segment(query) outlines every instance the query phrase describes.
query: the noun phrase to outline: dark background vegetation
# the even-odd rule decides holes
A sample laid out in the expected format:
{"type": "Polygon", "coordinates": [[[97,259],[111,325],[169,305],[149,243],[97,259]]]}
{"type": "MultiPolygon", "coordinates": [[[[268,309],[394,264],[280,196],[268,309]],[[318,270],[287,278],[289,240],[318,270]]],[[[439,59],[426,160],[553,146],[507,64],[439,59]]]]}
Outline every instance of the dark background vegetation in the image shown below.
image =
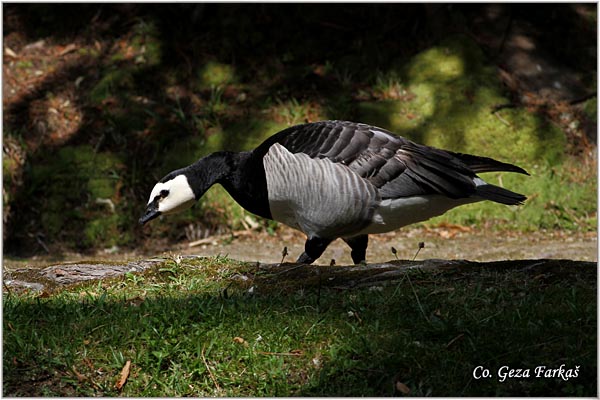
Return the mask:
{"type": "MultiPolygon", "coordinates": [[[[150,231],[136,225],[153,184],[168,171],[186,164],[212,149],[250,149],[268,135],[289,124],[322,119],[362,119],[391,128],[386,101],[409,102],[416,96],[396,86],[403,84],[402,67],[416,54],[452,38],[480,52],[493,79],[499,81],[505,101],[497,109],[522,110],[540,120],[542,133],[558,127],[560,141],[541,135],[539,140],[557,147],[554,151],[577,159],[585,180],[595,162],[596,4],[458,4],[153,4],[4,4],[4,106],[3,157],[4,252],[20,256],[49,252],[138,246],[201,236],[231,227],[239,216],[216,198],[168,225],[158,223],[150,231]],[[366,114],[361,106],[366,100],[376,112],[366,114]],[[566,78],[568,85],[556,86],[555,77],[566,78]],[[521,39],[523,54],[513,52],[521,39]],[[535,71],[542,64],[545,75],[535,71]]],[[[549,201],[540,205],[557,218],[531,227],[560,228],[582,225],[581,218],[596,218],[589,209],[568,209],[549,201]]],[[[451,108],[448,115],[465,113],[465,109],[451,108]]],[[[410,138],[423,140],[417,130],[410,138]]],[[[467,89],[464,97],[474,97],[467,89]]]]}

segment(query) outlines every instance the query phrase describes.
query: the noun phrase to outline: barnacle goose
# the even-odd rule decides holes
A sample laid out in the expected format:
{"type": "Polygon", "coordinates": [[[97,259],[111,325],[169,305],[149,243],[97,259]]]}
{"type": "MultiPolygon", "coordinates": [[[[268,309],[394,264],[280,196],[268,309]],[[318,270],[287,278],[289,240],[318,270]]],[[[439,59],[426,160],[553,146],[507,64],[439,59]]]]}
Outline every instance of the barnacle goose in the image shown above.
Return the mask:
{"type": "Polygon", "coordinates": [[[504,171],[528,174],[523,168],[489,158],[447,151],[415,143],[381,128],[359,123],[340,121],[323,121],[294,126],[273,135],[251,152],[218,152],[211,154],[184,168],[170,172],[153,187],[145,213],[138,222],[144,224],[162,214],[169,214],[191,207],[215,183],[220,183],[243,208],[259,216],[280,222],[306,233],[305,250],[296,262],[309,264],[319,258],[331,241],[340,237],[350,246],[352,259],[357,264],[365,261],[368,234],[386,232],[440,215],[456,206],[486,200],[508,205],[522,204],[527,197],[485,182],[475,174],[482,172],[504,171]]]}

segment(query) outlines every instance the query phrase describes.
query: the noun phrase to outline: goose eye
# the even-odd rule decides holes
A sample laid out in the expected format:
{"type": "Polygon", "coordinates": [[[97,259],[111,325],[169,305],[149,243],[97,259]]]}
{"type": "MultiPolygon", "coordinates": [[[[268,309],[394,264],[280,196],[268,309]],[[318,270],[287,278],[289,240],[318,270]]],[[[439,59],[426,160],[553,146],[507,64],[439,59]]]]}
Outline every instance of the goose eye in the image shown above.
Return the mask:
{"type": "Polygon", "coordinates": [[[169,195],[169,190],[164,189],[159,192],[159,193],[155,195],[154,200],[154,202],[159,202],[161,201],[169,195]]]}

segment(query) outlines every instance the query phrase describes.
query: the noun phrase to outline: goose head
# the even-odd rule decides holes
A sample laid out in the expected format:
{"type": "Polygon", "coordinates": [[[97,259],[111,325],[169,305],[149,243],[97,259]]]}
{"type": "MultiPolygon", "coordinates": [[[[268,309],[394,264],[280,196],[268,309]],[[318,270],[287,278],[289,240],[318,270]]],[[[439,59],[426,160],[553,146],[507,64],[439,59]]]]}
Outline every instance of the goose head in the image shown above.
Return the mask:
{"type": "Polygon", "coordinates": [[[169,173],[158,182],[153,188],[148,201],[144,215],[140,218],[139,223],[143,225],[149,221],[163,214],[173,214],[190,208],[213,184],[222,182],[228,175],[231,169],[230,164],[231,153],[217,152],[201,159],[189,166],[169,173]]]}
{"type": "Polygon", "coordinates": [[[163,214],[172,214],[189,208],[195,203],[196,198],[187,176],[183,173],[171,173],[159,181],[153,188],[148,201],[144,215],[140,218],[139,223],[143,225],[153,219],[163,214]]]}

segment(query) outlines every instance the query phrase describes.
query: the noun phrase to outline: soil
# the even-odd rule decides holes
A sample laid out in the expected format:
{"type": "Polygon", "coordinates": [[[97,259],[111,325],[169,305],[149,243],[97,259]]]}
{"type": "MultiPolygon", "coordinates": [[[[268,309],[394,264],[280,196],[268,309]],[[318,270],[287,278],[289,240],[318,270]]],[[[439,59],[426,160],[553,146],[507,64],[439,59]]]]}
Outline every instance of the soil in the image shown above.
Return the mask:
{"type": "MultiPolygon", "coordinates": [[[[474,261],[487,261],[511,259],[567,259],[587,261],[598,261],[597,236],[596,232],[585,233],[559,232],[539,232],[524,234],[505,232],[500,233],[479,231],[461,232],[464,227],[449,228],[415,229],[379,235],[371,235],[367,256],[367,263],[388,261],[396,258],[391,250],[394,246],[398,258],[412,260],[419,247],[419,242],[423,242],[425,247],[420,250],[415,259],[466,259],[474,261]]],[[[253,262],[274,263],[281,261],[283,246],[287,247],[288,255],[284,261],[294,261],[303,252],[304,236],[290,229],[285,229],[275,237],[264,234],[240,237],[228,243],[222,240],[189,248],[182,247],[174,252],[207,256],[218,255],[226,255],[237,260],[253,262]]],[[[352,264],[349,248],[342,240],[336,240],[330,246],[316,264],[329,265],[332,259],[339,265],[352,264]]]]}
{"type": "MultiPolygon", "coordinates": [[[[442,259],[464,259],[474,261],[487,261],[517,259],[565,259],[596,262],[598,258],[597,232],[541,231],[527,233],[483,231],[463,226],[446,224],[433,228],[416,228],[377,235],[371,235],[367,255],[367,263],[385,262],[396,258],[405,260],[442,259]],[[416,255],[420,241],[425,245],[416,255]],[[392,247],[396,248],[396,257],[392,251],[392,247]]],[[[136,251],[118,251],[114,248],[102,250],[93,255],[87,254],[67,253],[55,256],[38,256],[27,259],[4,259],[4,267],[8,272],[17,268],[42,268],[52,264],[90,260],[97,262],[118,260],[123,261],[146,259],[156,256],[188,255],[207,256],[223,255],[236,260],[251,262],[272,263],[281,263],[283,249],[287,246],[286,262],[293,262],[302,253],[305,239],[304,234],[283,226],[273,235],[262,232],[245,231],[204,239],[202,244],[190,247],[190,242],[184,242],[174,246],[167,246],[154,243],[154,247],[142,248],[136,251]]],[[[333,259],[337,265],[352,265],[349,249],[342,240],[335,240],[315,264],[329,265],[333,259]]]]}

